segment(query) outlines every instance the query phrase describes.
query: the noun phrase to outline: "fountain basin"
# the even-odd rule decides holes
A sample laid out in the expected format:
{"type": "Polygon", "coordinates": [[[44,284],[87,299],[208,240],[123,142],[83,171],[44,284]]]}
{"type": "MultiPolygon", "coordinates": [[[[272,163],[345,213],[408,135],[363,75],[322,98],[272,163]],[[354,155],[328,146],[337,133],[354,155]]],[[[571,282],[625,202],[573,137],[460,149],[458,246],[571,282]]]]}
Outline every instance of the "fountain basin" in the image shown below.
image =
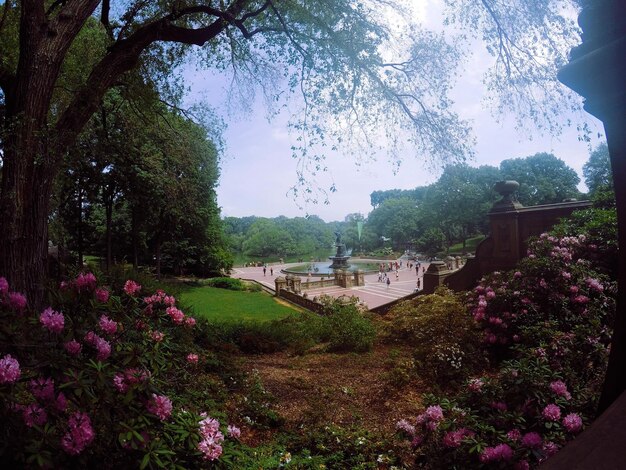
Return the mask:
{"type": "MultiPolygon", "coordinates": [[[[289,267],[281,270],[282,273],[289,274],[293,274],[301,276],[307,276],[310,271],[311,276],[320,277],[326,277],[333,274],[334,271],[327,262],[315,262],[313,263],[305,263],[289,267]]],[[[366,274],[379,272],[379,263],[375,262],[359,262],[353,261],[345,269],[350,272],[356,272],[357,270],[361,270],[366,274]]]]}

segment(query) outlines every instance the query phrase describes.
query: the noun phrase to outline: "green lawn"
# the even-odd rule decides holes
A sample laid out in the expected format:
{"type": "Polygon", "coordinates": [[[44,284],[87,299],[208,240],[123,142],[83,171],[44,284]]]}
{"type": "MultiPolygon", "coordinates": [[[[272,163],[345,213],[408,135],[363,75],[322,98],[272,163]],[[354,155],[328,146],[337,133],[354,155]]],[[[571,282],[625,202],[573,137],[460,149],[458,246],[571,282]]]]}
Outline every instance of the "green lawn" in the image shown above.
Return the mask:
{"type": "MultiPolygon", "coordinates": [[[[486,238],[483,234],[478,236],[467,239],[465,251],[469,253],[475,253],[476,247],[477,249],[478,244],[486,238]]],[[[463,252],[463,248],[462,243],[457,243],[459,244],[451,245],[447,252],[454,253],[459,253],[463,252]]]]}
{"type": "Polygon", "coordinates": [[[294,308],[279,303],[270,295],[265,292],[234,291],[230,290],[203,286],[185,288],[180,294],[181,301],[184,305],[193,307],[193,314],[198,318],[202,317],[212,321],[227,322],[250,321],[267,321],[286,317],[298,311],[294,308]]]}

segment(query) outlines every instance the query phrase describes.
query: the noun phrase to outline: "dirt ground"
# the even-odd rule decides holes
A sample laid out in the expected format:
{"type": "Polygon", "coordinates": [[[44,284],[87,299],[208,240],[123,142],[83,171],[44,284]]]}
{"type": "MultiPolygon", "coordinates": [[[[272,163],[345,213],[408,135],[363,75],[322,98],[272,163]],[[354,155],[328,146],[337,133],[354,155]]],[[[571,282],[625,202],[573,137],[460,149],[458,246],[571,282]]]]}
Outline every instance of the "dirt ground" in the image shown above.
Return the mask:
{"type": "Polygon", "coordinates": [[[415,417],[419,412],[421,391],[425,388],[406,373],[411,357],[410,349],[379,344],[369,353],[332,354],[319,351],[300,356],[291,356],[284,352],[255,356],[247,356],[244,367],[250,372],[257,372],[264,386],[276,399],[275,409],[285,420],[286,426],[294,430],[303,425],[309,426],[318,424],[357,425],[373,432],[394,433],[396,421],[402,418],[415,417]]]}

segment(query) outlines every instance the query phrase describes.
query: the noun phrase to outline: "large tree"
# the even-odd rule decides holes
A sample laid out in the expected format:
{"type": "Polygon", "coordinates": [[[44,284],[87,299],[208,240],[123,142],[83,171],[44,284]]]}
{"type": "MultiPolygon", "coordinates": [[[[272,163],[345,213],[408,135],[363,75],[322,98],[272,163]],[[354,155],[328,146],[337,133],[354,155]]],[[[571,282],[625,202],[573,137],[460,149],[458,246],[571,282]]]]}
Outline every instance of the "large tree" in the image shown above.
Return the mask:
{"type": "Polygon", "coordinates": [[[193,50],[207,67],[232,67],[235,82],[244,88],[266,83],[268,99],[279,98],[284,89],[300,92],[305,112],[294,121],[294,128],[302,133],[298,152],[305,157],[300,182],[306,181],[305,171],[315,172],[323,157],[314,150],[330,136],[340,141],[352,140],[354,149],[376,147],[393,149],[395,143],[406,139],[396,131],[402,127],[412,131],[415,148],[451,160],[468,153],[467,129],[449,109],[448,88],[459,54],[438,34],[404,28],[402,40],[392,40],[396,32],[386,26],[391,14],[401,15],[401,11],[382,0],[357,3],[347,0],[276,1],[268,0],[129,2],[110,0],[21,1],[7,0],[2,7],[0,26],[0,84],[3,114],[2,155],[3,165],[0,204],[0,275],[7,276],[14,287],[28,292],[35,301],[42,298],[47,242],[47,221],[53,184],[64,156],[109,89],[118,85],[124,73],[141,66],[147,79],[166,84],[168,73],[193,50]],[[106,46],[92,64],[87,61],[85,79],[64,95],[57,87],[66,70],[65,62],[82,29],[96,14],[107,39],[106,46]]]}

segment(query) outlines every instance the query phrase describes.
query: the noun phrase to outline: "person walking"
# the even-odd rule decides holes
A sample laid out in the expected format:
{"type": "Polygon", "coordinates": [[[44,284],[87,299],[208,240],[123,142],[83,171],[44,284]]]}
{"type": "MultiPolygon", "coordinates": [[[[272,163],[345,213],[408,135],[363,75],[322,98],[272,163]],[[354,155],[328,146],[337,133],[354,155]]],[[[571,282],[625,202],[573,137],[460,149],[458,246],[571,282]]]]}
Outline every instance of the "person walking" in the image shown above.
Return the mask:
{"type": "Polygon", "coordinates": [[[388,276],[386,282],[387,288],[389,288],[391,282],[389,277],[388,276]]]}
{"type": "Polygon", "coordinates": [[[419,277],[417,280],[417,289],[419,292],[421,285],[421,280],[419,277]]]}
{"type": "Polygon", "coordinates": [[[266,266],[263,266],[263,275],[266,276],[266,266]]]}
{"type": "Polygon", "coordinates": [[[270,275],[273,276],[273,267],[270,267],[270,275]]]}

